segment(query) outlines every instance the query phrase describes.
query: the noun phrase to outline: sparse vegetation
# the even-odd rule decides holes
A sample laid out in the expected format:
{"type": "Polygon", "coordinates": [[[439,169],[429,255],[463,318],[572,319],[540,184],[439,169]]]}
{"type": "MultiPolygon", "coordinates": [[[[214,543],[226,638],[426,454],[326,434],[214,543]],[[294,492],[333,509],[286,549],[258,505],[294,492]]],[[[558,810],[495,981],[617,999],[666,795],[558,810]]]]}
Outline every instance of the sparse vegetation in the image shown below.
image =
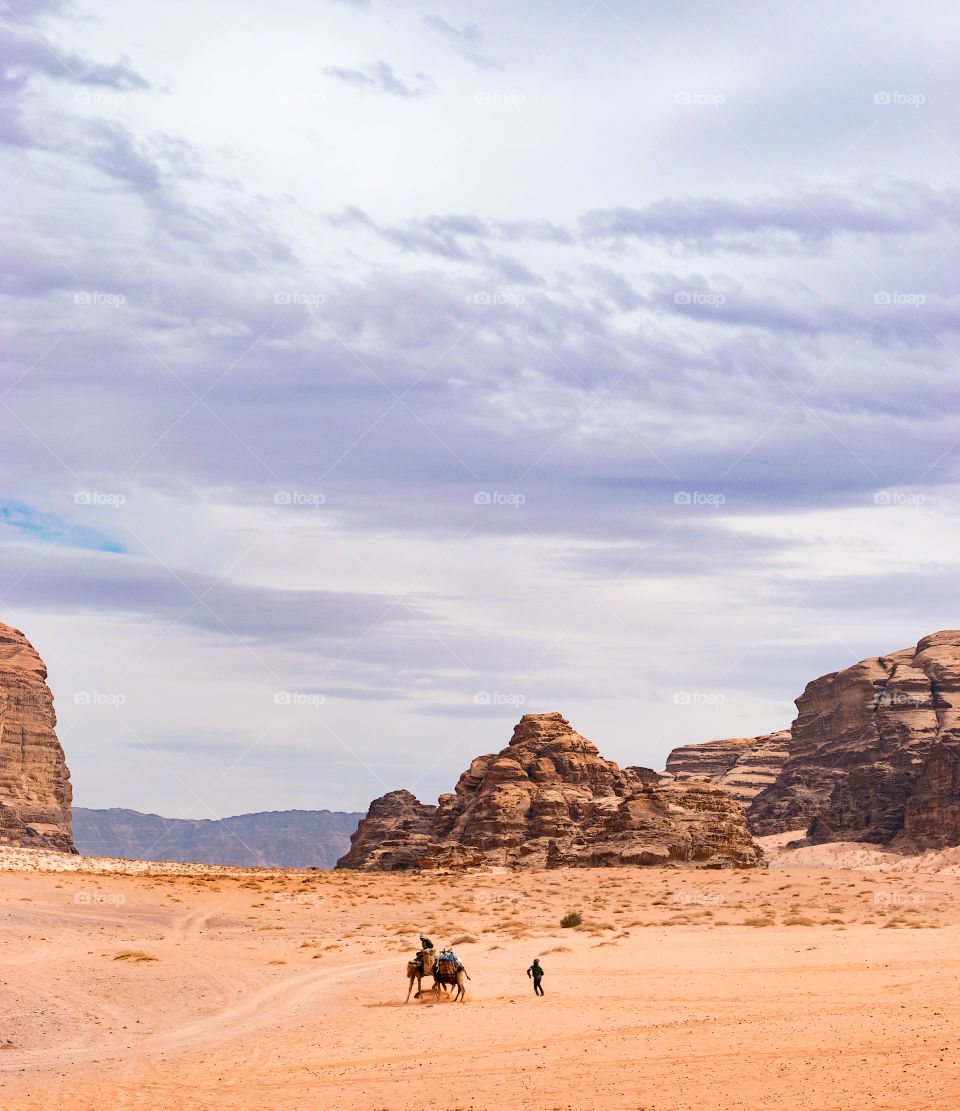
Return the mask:
{"type": "Polygon", "coordinates": [[[112,959],[115,961],[120,960],[128,960],[136,963],[158,961],[158,957],[140,950],[123,950],[115,955],[112,959]]]}
{"type": "Polygon", "coordinates": [[[574,928],[581,925],[583,921],[581,913],[576,911],[572,911],[564,915],[560,923],[561,928],[574,928]]]}

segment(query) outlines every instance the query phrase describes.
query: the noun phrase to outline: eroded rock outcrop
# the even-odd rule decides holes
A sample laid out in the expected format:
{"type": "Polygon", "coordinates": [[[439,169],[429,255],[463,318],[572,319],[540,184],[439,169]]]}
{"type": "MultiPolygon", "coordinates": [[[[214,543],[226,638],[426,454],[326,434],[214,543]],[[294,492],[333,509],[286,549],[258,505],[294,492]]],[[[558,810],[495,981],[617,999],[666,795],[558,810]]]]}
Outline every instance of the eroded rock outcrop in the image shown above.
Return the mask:
{"type": "Polygon", "coordinates": [[[911,851],[960,845],[960,631],[947,630],[924,637],[915,648],[865,660],[812,681],[796,701],[798,714],[789,731],[752,740],[738,755],[738,742],[714,742],[677,749],[668,759],[667,768],[679,780],[702,770],[714,784],[727,787],[746,807],[751,830],[756,836],[792,831],[814,843],[844,840],[875,843],[911,851]],[[763,770],[750,776],[751,763],[763,770]],[[760,781],[762,789],[748,793],[760,781]]]}
{"type": "Polygon", "coordinates": [[[371,869],[442,866],[501,865],[515,867],[685,863],[716,867],[757,865],[763,856],[749,834],[742,809],[722,790],[705,783],[661,784],[659,775],[645,768],[622,768],[601,757],[595,745],[574,731],[560,714],[523,715],[508,746],[498,753],[477,757],[459,780],[453,793],[442,795],[436,808],[422,806],[409,792],[393,792],[375,801],[338,866],[371,869]]]}
{"type": "Polygon", "coordinates": [[[71,786],[63,752],[54,730],[56,722],[52,694],[46,683],[46,669],[39,655],[19,630],[0,623],[0,844],[73,852],[70,828],[71,786]]]}

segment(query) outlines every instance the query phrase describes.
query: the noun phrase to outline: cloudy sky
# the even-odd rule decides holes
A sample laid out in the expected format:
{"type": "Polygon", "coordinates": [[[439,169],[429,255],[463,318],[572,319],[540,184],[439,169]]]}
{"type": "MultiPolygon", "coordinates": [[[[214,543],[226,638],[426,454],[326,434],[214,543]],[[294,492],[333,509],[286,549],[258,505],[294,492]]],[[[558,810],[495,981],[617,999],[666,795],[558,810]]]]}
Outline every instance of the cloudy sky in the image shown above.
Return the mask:
{"type": "Polygon", "coordinates": [[[364,809],[373,796],[404,785],[431,801],[480,753],[502,748],[521,713],[560,710],[610,758],[659,768],[673,745],[783,728],[806,681],[863,657],[902,648],[935,629],[957,627],[960,262],[959,11],[942,2],[573,2],[512,3],[202,0],[0,0],[0,249],[3,345],[0,366],[0,620],[23,629],[46,659],[79,806],[122,806],[193,818],[288,807],[364,809]]]}

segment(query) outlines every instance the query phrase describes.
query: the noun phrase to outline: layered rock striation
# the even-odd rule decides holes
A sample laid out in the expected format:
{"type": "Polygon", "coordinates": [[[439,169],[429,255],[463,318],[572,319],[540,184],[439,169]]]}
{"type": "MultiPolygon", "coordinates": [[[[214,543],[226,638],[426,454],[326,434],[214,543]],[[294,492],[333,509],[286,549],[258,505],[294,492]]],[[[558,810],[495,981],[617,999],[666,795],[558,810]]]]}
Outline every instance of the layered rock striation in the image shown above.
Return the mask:
{"type": "Polygon", "coordinates": [[[560,714],[523,715],[508,746],[498,753],[477,757],[459,779],[454,791],[439,798],[437,807],[423,806],[407,791],[392,792],[375,801],[353,837],[350,851],[337,866],[381,870],[415,867],[499,865],[513,867],[597,866],[680,862],[715,867],[750,867],[759,863],[763,856],[749,835],[742,810],[726,792],[707,783],[665,784],[649,769],[623,767],[602,758],[594,744],[574,731],[560,714]]]}
{"type": "Polygon", "coordinates": [[[666,774],[676,782],[705,777],[715,785],[723,788],[738,802],[746,808],[759,793],[775,781],[789,754],[790,729],[750,738],[735,738],[679,747],[671,752],[666,762],[666,774]]]}
{"type": "Polygon", "coordinates": [[[68,852],[74,851],[70,830],[72,791],[64,754],[55,732],[56,719],[52,694],[46,683],[47,670],[38,654],[20,630],[0,623],[0,845],[42,848],[68,852]]]}

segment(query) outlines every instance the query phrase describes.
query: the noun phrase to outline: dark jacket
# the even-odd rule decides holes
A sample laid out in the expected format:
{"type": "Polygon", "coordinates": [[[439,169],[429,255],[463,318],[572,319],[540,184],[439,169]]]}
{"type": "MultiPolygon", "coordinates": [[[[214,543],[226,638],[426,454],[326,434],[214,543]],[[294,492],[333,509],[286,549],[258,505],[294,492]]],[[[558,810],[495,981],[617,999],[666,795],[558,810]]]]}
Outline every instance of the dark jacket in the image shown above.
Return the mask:
{"type": "Polygon", "coordinates": [[[544,971],[540,965],[536,962],[528,968],[527,973],[528,977],[533,976],[533,978],[539,980],[544,975],[544,971]]]}

